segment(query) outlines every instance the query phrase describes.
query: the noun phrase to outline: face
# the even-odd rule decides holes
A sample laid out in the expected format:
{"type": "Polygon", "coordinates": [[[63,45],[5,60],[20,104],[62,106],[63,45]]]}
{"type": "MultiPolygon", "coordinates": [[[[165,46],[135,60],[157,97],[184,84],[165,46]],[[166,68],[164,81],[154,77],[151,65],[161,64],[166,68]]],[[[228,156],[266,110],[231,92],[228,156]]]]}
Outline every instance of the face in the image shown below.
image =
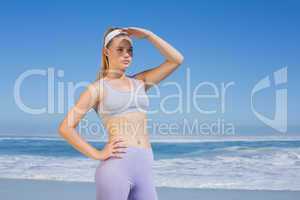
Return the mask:
{"type": "Polygon", "coordinates": [[[111,69],[112,68],[119,69],[123,71],[125,69],[129,66],[132,60],[133,53],[133,49],[130,42],[128,40],[130,39],[129,36],[118,36],[114,38],[113,38],[112,42],[105,52],[108,57],[111,69]]]}

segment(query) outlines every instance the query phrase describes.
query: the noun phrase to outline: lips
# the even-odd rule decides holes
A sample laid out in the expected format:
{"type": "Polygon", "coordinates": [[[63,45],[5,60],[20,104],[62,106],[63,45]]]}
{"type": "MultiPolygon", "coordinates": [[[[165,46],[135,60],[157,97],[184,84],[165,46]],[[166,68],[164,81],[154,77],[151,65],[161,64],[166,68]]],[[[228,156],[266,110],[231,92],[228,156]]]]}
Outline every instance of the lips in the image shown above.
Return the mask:
{"type": "Polygon", "coordinates": [[[126,60],[124,61],[123,62],[123,63],[127,64],[131,61],[126,60]]]}

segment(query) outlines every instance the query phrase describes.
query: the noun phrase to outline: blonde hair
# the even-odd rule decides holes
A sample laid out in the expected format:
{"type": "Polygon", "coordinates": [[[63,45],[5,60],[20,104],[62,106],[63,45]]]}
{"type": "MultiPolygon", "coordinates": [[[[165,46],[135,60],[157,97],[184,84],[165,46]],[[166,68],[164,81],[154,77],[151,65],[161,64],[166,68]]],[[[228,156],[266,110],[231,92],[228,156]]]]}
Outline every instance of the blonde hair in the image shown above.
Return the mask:
{"type": "MultiPolygon", "coordinates": [[[[109,62],[108,58],[104,53],[104,42],[105,38],[108,34],[114,30],[119,29],[121,28],[117,27],[109,27],[105,32],[103,38],[101,58],[101,64],[99,72],[97,74],[96,80],[98,80],[106,76],[106,73],[109,68],[109,62]]],[[[109,42],[108,43],[106,47],[109,47],[111,44],[113,40],[113,39],[109,42]]],[[[121,35],[115,36],[117,37],[122,35],[124,34],[119,34],[121,35]]]]}
{"type": "MultiPolygon", "coordinates": [[[[108,58],[104,53],[104,45],[105,37],[112,31],[117,29],[121,29],[118,27],[109,27],[105,32],[103,38],[101,57],[101,64],[100,69],[97,74],[96,79],[96,81],[100,80],[100,79],[105,77],[106,75],[106,73],[109,68],[109,62],[108,58]]],[[[93,107],[94,111],[95,110],[97,114],[98,112],[98,104],[100,103],[96,103],[93,107]]],[[[105,46],[108,47],[112,44],[113,39],[105,46]]],[[[122,35],[124,34],[119,34],[122,35]]],[[[116,36],[117,37],[120,35],[116,36]]]]}

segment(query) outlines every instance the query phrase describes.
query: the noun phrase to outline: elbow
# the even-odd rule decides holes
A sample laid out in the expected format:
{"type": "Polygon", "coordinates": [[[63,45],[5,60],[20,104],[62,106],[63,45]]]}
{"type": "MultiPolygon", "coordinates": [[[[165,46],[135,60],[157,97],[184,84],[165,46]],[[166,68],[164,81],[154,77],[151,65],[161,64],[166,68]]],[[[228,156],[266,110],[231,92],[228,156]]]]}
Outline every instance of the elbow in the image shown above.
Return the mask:
{"type": "Polygon", "coordinates": [[[178,65],[182,64],[184,60],[184,56],[181,54],[180,54],[177,59],[177,63],[178,65]]]}
{"type": "Polygon", "coordinates": [[[66,119],[65,119],[61,122],[60,123],[57,129],[58,135],[66,139],[69,138],[72,133],[73,133],[74,129],[76,129],[76,127],[72,125],[69,125],[66,119]]]}
{"type": "Polygon", "coordinates": [[[64,124],[60,124],[57,131],[58,131],[58,133],[61,137],[65,138],[68,132],[67,129],[64,124]]]}
{"type": "Polygon", "coordinates": [[[59,135],[59,136],[64,137],[65,133],[63,128],[61,127],[59,127],[57,131],[59,135]]]}
{"type": "Polygon", "coordinates": [[[72,135],[72,134],[75,129],[75,127],[70,127],[66,125],[63,123],[60,125],[59,124],[58,131],[59,134],[62,138],[67,139],[72,135]]]}
{"type": "Polygon", "coordinates": [[[174,59],[173,63],[177,64],[175,65],[177,66],[181,65],[183,63],[184,59],[183,55],[181,54],[180,54],[175,58],[177,59],[174,59]]]}

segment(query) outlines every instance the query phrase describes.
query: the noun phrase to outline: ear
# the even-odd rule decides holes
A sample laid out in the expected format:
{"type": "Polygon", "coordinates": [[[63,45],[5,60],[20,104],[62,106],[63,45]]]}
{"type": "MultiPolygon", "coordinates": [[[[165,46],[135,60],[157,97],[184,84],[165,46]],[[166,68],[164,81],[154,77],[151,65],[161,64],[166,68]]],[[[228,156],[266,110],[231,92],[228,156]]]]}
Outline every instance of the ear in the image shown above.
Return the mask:
{"type": "Polygon", "coordinates": [[[104,47],[103,49],[104,55],[108,56],[109,52],[108,48],[104,47]]]}

